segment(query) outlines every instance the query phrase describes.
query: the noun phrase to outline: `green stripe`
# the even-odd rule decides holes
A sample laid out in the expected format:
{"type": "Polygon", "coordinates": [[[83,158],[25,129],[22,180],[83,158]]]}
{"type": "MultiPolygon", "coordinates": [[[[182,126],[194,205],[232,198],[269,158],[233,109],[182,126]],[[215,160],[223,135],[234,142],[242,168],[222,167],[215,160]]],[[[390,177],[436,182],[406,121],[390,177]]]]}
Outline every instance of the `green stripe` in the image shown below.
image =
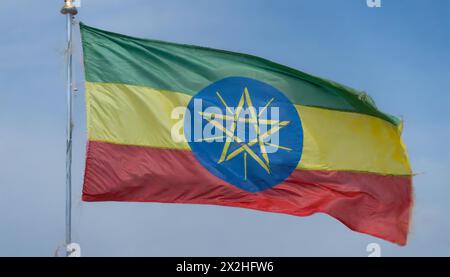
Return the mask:
{"type": "Polygon", "coordinates": [[[192,95],[213,82],[232,76],[240,76],[252,78],[265,82],[281,90],[293,103],[308,106],[367,114],[381,118],[397,125],[401,122],[396,118],[381,112],[375,106],[371,98],[366,94],[331,81],[322,79],[282,65],[255,56],[195,46],[185,45],[131,37],[101,30],[80,23],[83,47],[86,81],[97,82],[120,83],[150,87],[165,90],[181,92],[192,95]]]}

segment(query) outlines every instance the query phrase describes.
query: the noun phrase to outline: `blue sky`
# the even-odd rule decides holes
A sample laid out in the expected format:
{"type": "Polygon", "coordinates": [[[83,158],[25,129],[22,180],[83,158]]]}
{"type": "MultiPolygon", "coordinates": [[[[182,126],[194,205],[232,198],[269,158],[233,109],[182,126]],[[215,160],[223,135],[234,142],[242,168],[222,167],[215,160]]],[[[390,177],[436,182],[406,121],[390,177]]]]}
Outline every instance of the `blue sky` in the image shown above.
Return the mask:
{"type": "MultiPolygon", "coordinates": [[[[373,242],[380,243],[383,256],[450,256],[450,0],[382,0],[382,8],[369,9],[364,0],[327,0],[259,1],[255,0],[199,1],[154,0],[150,1],[83,0],[78,19],[89,25],[131,35],[218,48],[258,55],[368,92],[382,110],[402,117],[405,122],[404,137],[414,172],[415,204],[409,244],[402,247],[365,235],[353,232],[331,217],[320,214],[308,217],[298,217],[225,207],[144,203],[85,203],[80,200],[86,140],[82,64],[78,30],[75,35],[75,77],[79,91],[75,97],[73,231],[74,241],[81,243],[83,255],[196,256],[287,256],[341,256],[366,256],[366,244],[373,242]]],[[[64,58],[65,18],[58,13],[63,1],[25,1],[1,0],[0,8],[0,256],[51,256],[64,241],[65,135],[65,76],[64,58]]]]}

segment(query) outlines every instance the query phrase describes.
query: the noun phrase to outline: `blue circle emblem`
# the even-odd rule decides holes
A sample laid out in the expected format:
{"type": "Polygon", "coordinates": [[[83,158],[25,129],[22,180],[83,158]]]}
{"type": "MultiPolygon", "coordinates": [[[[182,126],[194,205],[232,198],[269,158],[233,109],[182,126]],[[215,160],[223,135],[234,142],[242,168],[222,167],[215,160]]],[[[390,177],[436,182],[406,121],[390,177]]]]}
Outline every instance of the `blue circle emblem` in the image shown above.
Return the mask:
{"type": "Polygon", "coordinates": [[[250,192],[259,192],[277,185],[288,177],[296,168],[301,158],[303,143],[303,130],[299,115],[295,107],[282,92],[270,85],[254,79],[242,77],[229,77],[213,83],[200,91],[191,99],[187,107],[184,120],[184,133],[190,147],[196,158],[209,172],[223,180],[243,190],[250,192]]]}

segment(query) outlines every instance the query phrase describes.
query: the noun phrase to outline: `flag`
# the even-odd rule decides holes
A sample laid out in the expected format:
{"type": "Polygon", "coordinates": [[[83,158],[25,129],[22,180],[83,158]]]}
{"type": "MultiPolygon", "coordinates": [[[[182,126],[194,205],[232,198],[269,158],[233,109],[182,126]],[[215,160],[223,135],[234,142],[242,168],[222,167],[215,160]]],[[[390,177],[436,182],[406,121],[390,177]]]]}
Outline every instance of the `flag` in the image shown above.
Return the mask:
{"type": "Polygon", "coordinates": [[[372,235],[402,245],[406,244],[412,204],[412,174],[406,151],[401,139],[402,122],[397,118],[380,111],[368,95],[337,83],[310,75],[286,66],[255,56],[189,45],[137,38],[101,30],[80,23],[84,61],[88,141],[83,191],[83,201],[125,201],[224,205],[301,216],[306,216],[319,212],[329,214],[353,230],[372,235]]]}

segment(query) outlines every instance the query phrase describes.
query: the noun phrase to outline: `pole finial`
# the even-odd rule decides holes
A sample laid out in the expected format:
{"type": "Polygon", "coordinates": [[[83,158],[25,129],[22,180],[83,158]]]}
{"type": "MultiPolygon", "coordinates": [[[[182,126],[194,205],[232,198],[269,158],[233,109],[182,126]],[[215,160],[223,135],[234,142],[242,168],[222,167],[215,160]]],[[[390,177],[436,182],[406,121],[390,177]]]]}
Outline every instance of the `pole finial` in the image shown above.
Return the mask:
{"type": "Polygon", "coordinates": [[[75,6],[74,5],[72,0],[64,0],[64,5],[61,10],[61,13],[65,15],[67,14],[76,15],[78,12],[75,6]]]}

